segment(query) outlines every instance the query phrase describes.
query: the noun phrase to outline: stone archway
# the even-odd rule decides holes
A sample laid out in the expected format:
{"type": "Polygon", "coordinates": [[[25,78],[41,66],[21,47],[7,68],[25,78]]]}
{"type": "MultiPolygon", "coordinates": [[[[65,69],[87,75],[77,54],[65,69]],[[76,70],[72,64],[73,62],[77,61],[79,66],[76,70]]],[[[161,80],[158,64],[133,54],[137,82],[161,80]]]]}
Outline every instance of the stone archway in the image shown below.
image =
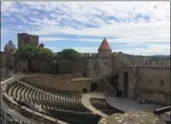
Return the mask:
{"type": "Polygon", "coordinates": [[[98,90],[98,83],[94,82],[95,83],[92,83],[90,87],[90,91],[93,92],[98,90]]]}

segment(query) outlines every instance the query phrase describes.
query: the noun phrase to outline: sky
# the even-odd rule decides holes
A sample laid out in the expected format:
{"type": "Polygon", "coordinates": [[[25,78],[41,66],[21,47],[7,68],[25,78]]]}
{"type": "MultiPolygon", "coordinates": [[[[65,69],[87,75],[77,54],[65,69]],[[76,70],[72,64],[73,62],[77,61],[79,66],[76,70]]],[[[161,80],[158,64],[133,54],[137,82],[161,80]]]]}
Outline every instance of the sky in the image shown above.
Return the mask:
{"type": "Polygon", "coordinates": [[[23,32],[31,34],[39,35],[39,43],[44,43],[45,47],[50,49],[55,52],[57,52],[67,48],[72,48],[80,52],[89,53],[96,53],[104,37],[106,38],[109,43],[111,47],[113,52],[117,52],[121,51],[125,53],[137,55],[170,55],[170,2],[156,2],[150,1],[134,2],[106,2],[102,1],[96,2],[54,2],[33,2],[1,2],[1,51],[3,51],[5,44],[11,39],[17,47],[17,33],[23,33],[23,32]]]}

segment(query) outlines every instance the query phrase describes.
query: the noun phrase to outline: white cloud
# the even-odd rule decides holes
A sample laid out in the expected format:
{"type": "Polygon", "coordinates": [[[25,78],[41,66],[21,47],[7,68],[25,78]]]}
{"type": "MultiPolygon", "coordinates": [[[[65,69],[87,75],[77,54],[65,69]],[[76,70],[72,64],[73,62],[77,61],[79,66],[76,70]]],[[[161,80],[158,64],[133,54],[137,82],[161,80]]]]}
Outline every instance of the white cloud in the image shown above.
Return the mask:
{"type": "MultiPolygon", "coordinates": [[[[162,45],[150,44],[146,47],[144,48],[140,46],[136,47],[136,44],[130,44],[128,45],[123,45],[123,48],[112,48],[113,53],[114,52],[118,52],[123,51],[121,52],[135,55],[169,55],[170,53],[170,46],[166,44],[167,45],[162,45]],[[130,48],[133,47],[135,48],[130,48]]],[[[70,47],[68,48],[72,48],[82,53],[97,53],[98,49],[98,47],[84,47],[80,46],[78,47],[70,47]]],[[[50,48],[52,51],[57,52],[58,52],[62,50],[62,49],[55,47],[47,47],[50,48]]]]}
{"type": "MultiPolygon", "coordinates": [[[[125,46],[122,48],[117,49],[117,48],[112,49],[113,52],[118,52],[122,51],[123,53],[127,53],[135,55],[169,55],[170,53],[170,46],[164,45],[150,45],[146,48],[137,47],[133,48],[130,48],[126,46],[125,46]],[[126,47],[128,48],[125,48],[126,47]]],[[[80,52],[87,53],[87,51],[91,53],[97,53],[98,47],[71,47],[74,49],[80,52]]]]}
{"type": "Polygon", "coordinates": [[[67,40],[69,39],[57,37],[40,37],[39,41],[40,39],[40,42],[45,42],[54,41],[67,40]]]}
{"type": "MultiPolygon", "coordinates": [[[[44,26],[38,31],[31,31],[33,32],[40,35],[41,33],[41,35],[50,34],[48,35],[62,33],[66,34],[81,35],[101,36],[108,37],[119,37],[116,39],[108,39],[109,41],[114,42],[168,42],[169,44],[170,40],[170,23],[165,21],[159,21],[161,22],[152,23],[144,24],[146,23],[134,24],[135,23],[127,24],[116,24],[106,25],[102,27],[98,28],[89,28],[77,29],[69,27],[61,27],[47,26],[49,27],[44,26]]],[[[92,39],[91,40],[83,39],[79,39],[83,41],[85,41],[86,40],[90,42],[91,41],[96,41],[97,40],[92,39]]],[[[97,41],[101,41],[98,38],[97,41]]]]}
{"type": "Polygon", "coordinates": [[[11,2],[7,1],[9,2],[1,2],[1,12],[5,12],[9,10],[11,7],[12,9],[12,5],[15,3],[11,2]]]}
{"type": "Polygon", "coordinates": [[[82,53],[97,53],[98,47],[70,47],[82,53]]]}
{"type": "MultiPolygon", "coordinates": [[[[160,43],[164,42],[170,44],[170,2],[149,2],[145,1],[141,2],[106,2],[101,2],[35,2],[23,2],[29,6],[26,7],[22,5],[22,9],[16,8],[15,3],[11,2],[2,2],[2,13],[7,15],[15,12],[16,16],[18,14],[19,19],[25,21],[21,16],[30,13],[30,19],[34,22],[27,22],[32,24],[33,26],[31,30],[27,30],[28,33],[33,33],[40,35],[48,35],[47,37],[40,37],[40,41],[47,42],[51,41],[70,40],[70,39],[59,37],[51,37],[50,35],[55,35],[60,33],[78,35],[87,35],[105,37],[118,37],[117,39],[107,38],[109,43],[116,42],[125,42],[129,43],[134,42],[134,44],[139,43],[160,43]],[[80,25],[76,26],[82,29],[77,29],[71,26],[75,26],[75,23],[71,23],[73,19],[79,22],[94,25],[100,26],[95,28],[85,27],[80,25]],[[105,21],[107,21],[104,16],[113,16],[121,20],[130,20],[132,21],[121,22],[119,23],[114,20],[108,20],[109,24],[105,21]],[[41,10],[45,11],[50,14],[43,14],[41,18],[33,17],[31,9],[36,13],[41,10]],[[58,25],[61,20],[66,20],[70,23],[62,27],[58,25]],[[134,19],[139,15],[146,16],[150,18],[148,24],[144,18],[134,19]],[[62,15],[57,12],[59,8],[63,13],[62,15]],[[103,17],[97,17],[96,15],[101,16],[103,17]]],[[[133,50],[132,48],[128,49],[123,49],[123,51],[133,53],[151,54],[156,52],[156,54],[160,53],[169,53],[170,49],[166,46],[157,45],[150,46],[149,44],[148,50],[145,48],[138,48],[133,50]]],[[[79,38],[78,41],[97,42],[101,42],[102,39],[93,39],[79,38]]],[[[93,51],[94,48],[77,47],[78,50],[83,51],[93,51]]],[[[19,25],[14,25],[16,27],[16,31],[21,32],[17,30],[17,29],[21,30],[19,25]]]]}
{"type": "Polygon", "coordinates": [[[120,49],[115,49],[116,52],[121,51],[125,52],[126,53],[137,55],[169,55],[170,53],[170,45],[165,44],[167,45],[161,45],[151,44],[146,47],[145,48],[141,47],[136,48],[132,48],[124,49],[126,48],[120,49]]]}

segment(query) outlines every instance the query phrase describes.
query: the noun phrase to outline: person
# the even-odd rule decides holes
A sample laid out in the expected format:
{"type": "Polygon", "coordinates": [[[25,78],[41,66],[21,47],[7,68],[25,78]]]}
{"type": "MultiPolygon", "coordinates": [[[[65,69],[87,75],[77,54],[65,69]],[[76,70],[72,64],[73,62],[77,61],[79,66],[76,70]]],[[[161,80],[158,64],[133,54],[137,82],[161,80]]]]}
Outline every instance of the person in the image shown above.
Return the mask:
{"type": "Polygon", "coordinates": [[[119,85],[117,85],[116,88],[116,96],[119,97],[119,85]]]}

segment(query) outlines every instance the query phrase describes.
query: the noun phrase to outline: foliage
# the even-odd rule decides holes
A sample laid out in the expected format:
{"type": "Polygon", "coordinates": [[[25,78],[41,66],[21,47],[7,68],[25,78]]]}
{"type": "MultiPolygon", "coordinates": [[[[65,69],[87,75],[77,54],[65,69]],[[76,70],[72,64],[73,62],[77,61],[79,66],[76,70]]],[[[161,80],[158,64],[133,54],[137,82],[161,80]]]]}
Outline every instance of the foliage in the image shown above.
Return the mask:
{"type": "Polygon", "coordinates": [[[50,49],[46,48],[38,47],[36,45],[32,45],[28,44],[30,45],[26,45],[20,48],[16,51],[15,56],[18,58],[16,59],[25,60],[31,59],[36,60],[49,60],[56,59],[54,60],[65,59],[75,59],[80,56],[80,53],[77,51],[73,49],[65,49],[60,52],[58,52],[54,54],[50,49]]]}
{"type": "Polygon", "coordinates": [[[80,56],[80,53],[77,51],[73,49],[63,49],[65,50],[61,50],[63,51],[58,53],[58,54],[61,58],[66,59],[75,59],[80,56]]]}
{"type": "Polygon", "coordinates": [[[35,45],[26,45],[22,47],[17,50],[15,54],[16,57],[21,60],[34,59],[38,59],[36,58],[43,59],[41,58],[47,59],[52,58],[54,54],[53,53],[50,49],[46,48],[42,48],[38,47],[35,45]]]}
{"type": "Polygon", "coordinates": [[[38,56],[42,59],[43,59],[46,60],[44,59],[48,60],[53,58],[54,54],[50,49],[46,48],[39,48],[38,56]]]}
{"type": "Polygon", "coordinates": [[[21,60],[25,60],[29,58],[31,59],[32,58],[35,56],[37,55],[35,54],[37,54],[39,50],[37,46],[33,45],[26,45],[22,47],[17,50],[15,54],[16,57],[21,60]]]}
{"type": "Polygon", "coordinates": [[[61,52],[58,52],[54,54],[54,59],[57,60],[61,59],[61,52]]]}

